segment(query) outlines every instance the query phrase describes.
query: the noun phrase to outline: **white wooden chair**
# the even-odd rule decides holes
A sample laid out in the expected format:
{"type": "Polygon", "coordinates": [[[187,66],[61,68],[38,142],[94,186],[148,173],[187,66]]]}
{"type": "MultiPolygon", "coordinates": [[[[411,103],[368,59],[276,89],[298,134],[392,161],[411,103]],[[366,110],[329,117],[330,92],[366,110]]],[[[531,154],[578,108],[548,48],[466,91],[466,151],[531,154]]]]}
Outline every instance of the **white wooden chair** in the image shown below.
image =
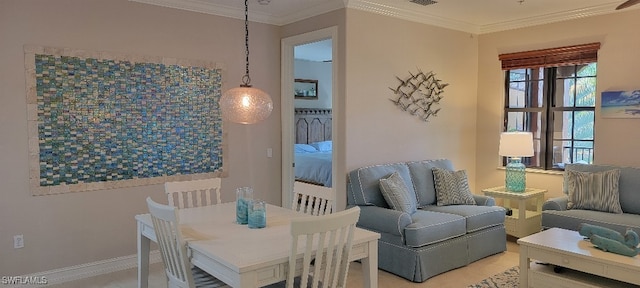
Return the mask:
{"type": "MultiPolygon", "coordinates": [[[[302,271],[301,276],[295,281],[295,285],[301,287],[346,287],[346,281],[349,268],[349,257],[351,250],[354,231],[360,214],[360,208],[357,206],[340,212],[314,217],[293,218],[291,224],[292,244],[291,253],[289,258],[288,271],[302,271]],[[304,243],[304,257],[298,260],[298,245],[304,243]],[[313,253],[313,247],[327,247],[324,249],[318,249],[313,253]]],[[[294,288],[294,278],[297,273],[287,272],[286,288],[294,288]]]]}
{"type": "Polygon", "coordinates": [[[179,220],[176,207],[168,206],[154,202],[149,196],[146,200],[150,212],[155,232],[162,258],[167,278],[167,288],[221,287],[228,287],[223,282],[198,268],[192,266],[187,255],[187,249],[179,225],[179,220]]]}
{"type": "Polygon", "coordinates": [[[292,209],[295,211],[314,216],[329,214],[332,212],[334,199],[334,193],[333,188],[296,181],[295,180],[293,189],[294,191],[292,209]]]}
{"type": "Polygon", "coordinates": [[[178,209],[213,205],[221,202],[220,196],[221,178],[211,178],[207,179],[173,182],[166,182],[164,186],[168,199],[170,205],[180,208],[178,209]],[[214,199],[217,202],[213,202],[214,199]]]}

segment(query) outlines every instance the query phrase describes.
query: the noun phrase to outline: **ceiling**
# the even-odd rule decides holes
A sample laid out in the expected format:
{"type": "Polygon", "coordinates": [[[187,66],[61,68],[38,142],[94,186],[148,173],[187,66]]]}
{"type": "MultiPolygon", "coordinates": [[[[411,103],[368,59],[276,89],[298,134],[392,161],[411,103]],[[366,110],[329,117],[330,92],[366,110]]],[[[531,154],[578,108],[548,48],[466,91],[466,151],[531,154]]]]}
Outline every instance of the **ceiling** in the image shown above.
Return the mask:
{"type": "MultiPolygon", "coordinates": [[[[249,0],[249,20],[253,21],[281,26],[314,16],[346,7],[456,30],[477,34],[494,32],[598,15],[619,12],[614,9],[625,0],[439,0],[434,4],[424,6],[405,0],[249,0]],[[265,6],[258,2],[271,2],[265,6]]],[[[198,12],[240,19],[244,19],[244,1],[238,0],[129,0],[138,2],[198,12]]],[[[639,9],[640,4],[624,10],[639,9]]]]}
{"type": "Polygon", "coordinates": [[[323,40],[296,46],[294,48],[294,55],[295,59],[299,59],[303,60],[321,62],[332,62],[332,40],[330,39],[323,40]]]}

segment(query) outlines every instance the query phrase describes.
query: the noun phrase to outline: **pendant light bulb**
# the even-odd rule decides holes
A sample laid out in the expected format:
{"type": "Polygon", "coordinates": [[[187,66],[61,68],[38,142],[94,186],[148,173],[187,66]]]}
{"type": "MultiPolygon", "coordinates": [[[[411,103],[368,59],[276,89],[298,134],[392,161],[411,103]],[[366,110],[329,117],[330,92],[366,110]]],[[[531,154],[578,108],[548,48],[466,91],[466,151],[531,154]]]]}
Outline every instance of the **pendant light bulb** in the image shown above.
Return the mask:
{"type": "Polygon", "coordinates": [[[245,124],[254,124],[262,121],[269,117],[273,109],[273,103],[268,94],[261,90],[256,88],[240,86],[229,90],[224,93],[220,100],[220,107],[223,119],[236,123],[245,124]]]}

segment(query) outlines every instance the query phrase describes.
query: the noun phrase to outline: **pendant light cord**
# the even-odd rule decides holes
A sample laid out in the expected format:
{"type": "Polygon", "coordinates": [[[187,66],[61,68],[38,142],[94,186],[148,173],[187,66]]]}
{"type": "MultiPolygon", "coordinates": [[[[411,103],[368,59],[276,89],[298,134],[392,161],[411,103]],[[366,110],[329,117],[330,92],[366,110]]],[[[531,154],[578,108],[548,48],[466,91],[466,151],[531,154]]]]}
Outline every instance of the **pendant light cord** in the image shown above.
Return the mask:
{"type": "Polygon", "coordinates": [[[245,44],[246,68],[246,72],[244,76],[242,78],[242,87],[251,87],[250,83],[251,79],[249,75],[249,40],[248,19],[248,0],[245,0],[245,44]]]}

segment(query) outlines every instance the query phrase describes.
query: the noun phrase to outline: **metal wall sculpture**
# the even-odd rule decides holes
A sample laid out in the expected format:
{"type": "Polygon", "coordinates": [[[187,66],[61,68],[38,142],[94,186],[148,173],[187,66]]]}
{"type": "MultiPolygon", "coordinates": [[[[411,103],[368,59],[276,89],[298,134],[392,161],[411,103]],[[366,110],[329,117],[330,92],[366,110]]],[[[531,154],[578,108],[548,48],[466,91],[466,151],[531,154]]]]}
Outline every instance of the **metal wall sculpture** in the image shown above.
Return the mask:
{"type": "Polygon", "coordinates": [[[222,70],[216,63],[170,58],[142,56],[29,46],[25,48],[30,161],[30,176],[32,195],[42,195],[143,185],[223,175],[223,142],[222,121],[218,105],[222,87],[222,70]]]}
{"type": "Polygon", "coordinates": [[[397,88],[389,87],[394,93],[396,97],[389,99],[402,110],[416,116],[426,122],[432,116],[436,116],[440,109],[435,107],[443,97],[442,93],[449,84],[445,83],[435,77],[435,73],[431,72],[425,73],[418,69],[418,73],[414,75],[409,71],[410,76],[403,79],[397,76],[396,77],[399,82],[397,88]]]}

